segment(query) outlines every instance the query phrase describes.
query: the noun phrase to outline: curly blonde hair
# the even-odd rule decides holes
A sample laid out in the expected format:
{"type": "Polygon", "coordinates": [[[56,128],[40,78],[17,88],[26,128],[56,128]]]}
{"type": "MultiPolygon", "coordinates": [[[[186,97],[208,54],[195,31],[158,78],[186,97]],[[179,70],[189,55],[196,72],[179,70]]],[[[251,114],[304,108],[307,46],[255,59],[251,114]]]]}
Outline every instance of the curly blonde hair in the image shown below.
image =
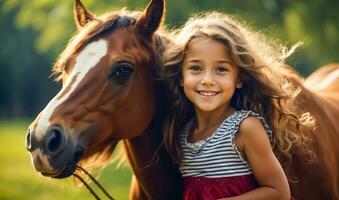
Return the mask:
{"type": "Polygon", "coordinates": [[[273,140],[272,145],[275,153],[279,160],[291,160],[292,151],[297,147],[307,154],[312,154],[310,148],[308,148],[309,140],[301,130],[301,126],[312,126],[314,121],[308,113],[296,114],[289,110],[286,105],[287,100],[293,99],[298,93],[298,88],[294,87],[286,78],[286,74],[291,74],[291,69],[284,63],[286,58],[291,55],[300,44],[294,45],[290,50],[277,44],[273,41],[266,38],[257,32],[252,31],[232,16],[215,12],[193,16],[183,27],[174,33],[174,41],[166,50],[164,55],[165,77],[168,81],[172,97],[171,101],[172,105],[164,127],[164,144],[176,162],[180,162],[181,156],[179,145],[179,135],[186,123],[194,114],[194,109],[192,103],[186,98],[182,89],[179,84],[182,77],[181,70],[182,65],[188,45],[192,39],[199,37],[205,37],[213,39],[222,43],[225,45],[225,50],[229,52],[234,62],[239,68],[242,85],[242,89],[237,89],[231,101],[231,105],[238,110],[251,110],[258,113],[264,117],[269,125],[273,133],[273,140]]]}

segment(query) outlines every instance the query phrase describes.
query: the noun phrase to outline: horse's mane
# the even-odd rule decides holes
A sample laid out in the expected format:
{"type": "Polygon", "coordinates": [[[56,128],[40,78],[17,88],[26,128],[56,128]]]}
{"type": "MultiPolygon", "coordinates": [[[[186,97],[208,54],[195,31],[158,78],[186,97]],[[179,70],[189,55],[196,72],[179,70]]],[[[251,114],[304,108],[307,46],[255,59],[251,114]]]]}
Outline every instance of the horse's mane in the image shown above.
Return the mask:
{"type": "Polygon", "coordinates": [[[52,68],[52,76],[56,76],[56,79],[59,80],[61,79],[63,70],[67,66],[69,58],[83,48],[90,42],[94,39],[102,35],[112,31],[120,27],[126,27],[135,24],[137,18],[140,12],[131,12],[123,10],[119,12],[109,12],[99,16],[95,18],[89,22],[72,37],[69,41],[64,51],[60,55],[58,59],[52,68]]]}

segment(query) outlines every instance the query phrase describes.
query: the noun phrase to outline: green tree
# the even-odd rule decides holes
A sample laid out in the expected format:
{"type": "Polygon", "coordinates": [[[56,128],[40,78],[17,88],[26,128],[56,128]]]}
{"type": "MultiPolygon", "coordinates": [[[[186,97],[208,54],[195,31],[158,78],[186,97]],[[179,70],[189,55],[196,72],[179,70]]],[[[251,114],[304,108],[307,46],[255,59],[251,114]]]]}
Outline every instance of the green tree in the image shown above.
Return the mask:
{"type": "Polygon", "coordinates": [[[1,25],[0,39],[1,46],[0,55],[0,117],[5,118],[18,116],[25,117],[36,115],[37,113],[48,100],[54,92],[57,86],[48,78],[50,71],[51,62],[48,55],[41,56],[37,53],[34,47],[34,42],[37,37],[37,33],[33,31],[30,27],[19,29],[16,26],[15,21],[17,14],[19,11],[19,7],[17,7],[4,14],[2,12],[0,19],[0,27],[1,25]]]}

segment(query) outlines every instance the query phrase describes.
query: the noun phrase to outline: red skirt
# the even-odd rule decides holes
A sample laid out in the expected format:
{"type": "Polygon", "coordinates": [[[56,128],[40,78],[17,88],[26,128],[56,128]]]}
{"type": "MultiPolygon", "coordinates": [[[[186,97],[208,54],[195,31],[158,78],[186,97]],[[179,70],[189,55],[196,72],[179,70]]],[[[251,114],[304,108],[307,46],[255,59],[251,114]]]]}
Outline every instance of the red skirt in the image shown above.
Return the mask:
{"type": "MultiPolygon", "coordinates": [[[[259,186],[255,179],[253,175],[243,175],[245,176],[240,176],[220,178],[193,177],[184,177],[184,189],[183,200],[214,200],[222,198],[230,197],[239,195],[253,190],[259,186]]],[[[293,200],[293,198],[290,199],[293,200]]]]}

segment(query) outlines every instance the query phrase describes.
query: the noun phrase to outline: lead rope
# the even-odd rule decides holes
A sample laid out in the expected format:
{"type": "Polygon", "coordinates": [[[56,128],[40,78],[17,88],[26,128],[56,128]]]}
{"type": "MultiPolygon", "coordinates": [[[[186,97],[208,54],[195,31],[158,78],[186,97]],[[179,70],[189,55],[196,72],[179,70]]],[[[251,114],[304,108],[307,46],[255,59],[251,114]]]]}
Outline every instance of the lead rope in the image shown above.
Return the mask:
{"type": "Polygon", "coordinates": [[[100,200],[99,196],[92,190],[94,189],[91,189],[89,185],[85,182],[86,181],[82,179],[79,175],[75,174],[73,174],[73,176],[79,179],[86,187],[95,198],[96,200],[100,200]]]}
{"type": "MultiPolygon", "coordinates": [[[[113,200],[115,199],[111,196],[109,194],[97,180],[95,180],[95,178],[84,169],[82,167],[78,166],[77,165],[77,169],[79,169],[79,170],[84,172],[93,182],[97,185],[106,196],[108,199],[113,200]]],[[[86,187],[95,198],[95,199],[100,200],[99,196],[95,193],[93,189],[91,188],[90,187],[82,177],[77,174],[74,173],[73,176],[74,176],[80,180],[86,187]]]]}

